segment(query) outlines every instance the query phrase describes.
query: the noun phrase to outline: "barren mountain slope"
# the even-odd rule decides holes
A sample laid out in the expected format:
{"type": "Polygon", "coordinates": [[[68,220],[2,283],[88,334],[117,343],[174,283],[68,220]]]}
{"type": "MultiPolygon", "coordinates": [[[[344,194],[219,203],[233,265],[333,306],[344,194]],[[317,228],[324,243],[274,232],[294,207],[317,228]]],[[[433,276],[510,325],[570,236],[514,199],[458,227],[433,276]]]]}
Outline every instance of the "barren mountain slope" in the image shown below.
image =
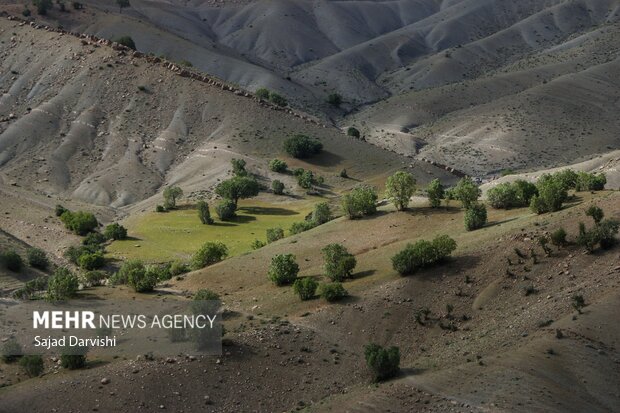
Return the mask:
{"type": "MultiPolygon", "coordinates": [[[[260,103],[250,97],[179,75],[153,60],[136,57],[129,53],[91,44],[84,44],[72,36],[40,30],[3,19],[0,23],[1,59],[0,66],[0,119],[0,172],[5,183],[13,183],[49,194],[62,194],[99,205],[123,206],[154,195],[164,184],[181,184],[188,192],[209,189],[227,172],[232,157],[244,157],[251,168],[265,176],[270,174],[266,167],[268,160],[281,155],[282,140],[296,133],[304,133],[321,139],[325,146],[324,154],[313,159],[311,164],[299,162],[300,166],[311,167],[326,177],[327,183],[335,189],[353,184],[336,176],[342,168],[347,168],[351,176],[360,179],[383,176],[391,170],[408,165],[403,158],[364,142],[347,137],[335,129],[327,128],[260,103]]],[[[429,166],[414,172],[422,182],[435,176],[451,179],[447,172],[429,166]]]]}

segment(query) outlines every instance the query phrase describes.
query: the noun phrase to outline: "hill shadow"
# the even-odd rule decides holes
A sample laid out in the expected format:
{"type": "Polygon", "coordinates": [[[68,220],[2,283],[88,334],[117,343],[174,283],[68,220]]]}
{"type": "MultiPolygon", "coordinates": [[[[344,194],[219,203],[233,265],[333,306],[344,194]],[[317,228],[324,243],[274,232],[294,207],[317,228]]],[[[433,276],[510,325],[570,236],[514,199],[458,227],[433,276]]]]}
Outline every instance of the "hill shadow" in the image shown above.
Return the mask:
{"type": "MultiPolygon", "coordinates": [[[[265,215],[286,216],[297,215],[300,214],[296,211],[284,208],[274,207],[242,207],[237,210],[253,215],[265,215]]],[[[246,217],[244,216],[238,216],[235,220],[239,218],[246,217]]],[[[257,218],[252,217],[254,221],[257,218]]]]}

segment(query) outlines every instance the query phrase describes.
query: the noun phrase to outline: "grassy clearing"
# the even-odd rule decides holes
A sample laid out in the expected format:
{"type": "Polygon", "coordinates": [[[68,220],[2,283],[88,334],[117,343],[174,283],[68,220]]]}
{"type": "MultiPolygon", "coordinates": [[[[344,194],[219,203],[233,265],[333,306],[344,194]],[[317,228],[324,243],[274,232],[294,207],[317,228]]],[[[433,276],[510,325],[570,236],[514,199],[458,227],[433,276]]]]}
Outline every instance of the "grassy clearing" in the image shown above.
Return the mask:
{"type": "Polygon", "coordinates": [[[116,241],[107,249],[111,258],[124,259],[138,258],[150,262],[163,262],[177,259],[186,260],[206,241],[221,241],[227,245],[231,256],[237,255],[250,251],[252,241],[256,239],[266,241],[265,229],[279,226],[286,231],[293,222],[300,221],[311,211],[312,206],[307,204],[285,205],[254,201],[241,202],[235,221],[225,222],[219,221],[212,209],[212,215],[216,221],[214,225],[204,225],[200,223],[196,209],[182,209],[164,213],[150,212],[130,219],[126,223],[131,238],[123,241],[116,241]]]}

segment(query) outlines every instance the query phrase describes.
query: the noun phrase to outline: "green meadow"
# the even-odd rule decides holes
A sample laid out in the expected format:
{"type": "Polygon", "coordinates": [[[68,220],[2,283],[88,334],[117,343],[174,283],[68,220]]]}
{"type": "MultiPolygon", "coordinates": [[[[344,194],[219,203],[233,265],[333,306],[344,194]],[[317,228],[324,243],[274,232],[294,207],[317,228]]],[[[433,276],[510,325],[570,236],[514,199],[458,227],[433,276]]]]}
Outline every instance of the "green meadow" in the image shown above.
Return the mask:
{"type": "Polygon", "coordinates": [[[107,249],[109,257],[119,259],[141,259],[148,262],[164,262],[177,259],[186,260],[206,241],[220,241],[228,246],[230,257],[250,251],[252,242],[256,239],[266,242],[266,229],[276,227],[280,227],[287,231],[292,223],[303,220],[307,214],[311,212],[311,208],[308,204],[291,206],[290,205],[272,204],[256,201],[240,202],[235,220],[223,222],[219,220],[212,209],[211,213],[216,222],[212,225],[201,224],[196,209],[187,207],[164,213],[150,212],[134,217],[125,223],[128,229],[129,239],[112,243],[107,249]]]}

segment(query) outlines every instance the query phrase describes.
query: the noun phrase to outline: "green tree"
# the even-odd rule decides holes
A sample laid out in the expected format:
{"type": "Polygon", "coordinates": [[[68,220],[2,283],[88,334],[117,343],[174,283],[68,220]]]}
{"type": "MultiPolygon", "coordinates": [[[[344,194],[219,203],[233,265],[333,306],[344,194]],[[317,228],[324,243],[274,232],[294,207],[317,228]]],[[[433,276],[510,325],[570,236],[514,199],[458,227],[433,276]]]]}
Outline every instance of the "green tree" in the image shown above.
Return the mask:
{"type": "Polygon", "coordinates": [[[325,270],[327,277],[334,281],[342,281],[347,278],[350,278],[356,265],[356,259],[342,244],[333,243],[324,247],[321,251],[322,251],[325,263],[325,270]]]}
{"type": "Polygon", "coordinates": [[[73,212],[69,211],[65,211],[60,217],[61,221],[62,221],[66,228],[78,235],[85,235],[90,232],[95,230],[99,224],[96,218],[93,213],[82,211],[73,212]]]}
{"type": "Polygon", "coordinates": [[[22,269],[23,261],[21,257],[18,253],[13,250],[10,250],[5,252],[0,255],[0,260],[5,267],[9,270],[13,272],[18,272],[22,269]]]}
{"type": "Polygon", "coordinates": [[[327,103],[335,107],[339,107],[341,104],[343,100],[341,95],[337,93],[332,93],[328,95],[327,99],[327,103]]]}
{"type": "Polygon", "coordinates": [[[225,259],[228,255],[228,247],[224,244],[220,242],[207,242],[193,255],[192,262],[192,268],[196,270],[212,265],[225,259]]]}
{"type": "Polygon", "coordinates": [[[311,189],[315,181],[314,175],[312,171],[308,170],[304,170],[302,174],[297,177],[298,185],[302,188],[307,189],[311,189]]]}
{"type": "Polygon", "coordinates": [[[36,268],[43,270],[47,269],[49,265],[49,261],[44,251],[38,248],[30,248],[27,252],[27,258],[28,262],[31,267],[36,268]]]}
{"type": "Polygon", "coordinates": [[[19,364],[27,375],[30,377],[36,377],[40,376],[44,369],[44,363],[43,358],[39,355],[25,355],[20,359],[19,364]]]}
{"type": "Polygon", "coordinates": [[[229,199],[233,201],[236,209],[239,199],[244,199],[256,196],[259,192],[260,186],[254,178],[237,176],[230,179],[220,182],[215,189],[216,194],[217,194],[223,198],[229,199]]]}
{"type": "Polygon", "coordinates": [[[356,138],[360,138],[360,132],[357,128],[353,127],[349,127],[347,130],[347,135],[356,138]]]}
{"type": "Polygon", "coordinates": [[[83,269],[89,271],[97,269],[103,267],[105,264],[105,258],[102,252],[96,252],[92,253],[85,253],[80,256],[77,261],[78,265],[83,269]]]}
{"type": "Polygon", "coordinates": [[[399,373],[400,356],[400,352],[398,347],[383,348],[382,346],[370,343],[364,347],[364,352],[366,363],[372,374],[373,380],[375,382],[386,380],[395,376],[399,373]]]}
{"type": "Polygon", "coordinates": [[[132,37],[128,36],[122,36],[114,39],[112,40],[119,44],[120,44],[133,50],[137,50],[136,45],[132,37]]]}
{"type": "Polygon", "coordinates": [[[319,296],[329,302],[337,301],[348,296],[348,292],[346,290],[340,282],[333,282],[331,283],[324,283],[319,286],[318,291],[319,296]]]}
{"type": "Polygon", "coordinates": [[[208,203],[203,200],[201,200],[197,202],[197,210],[199,218],[202,224],[205,224],[210,225],[214,223],[214,221],[211,217],[209,208],[208,203]]]}
{"type": "Polygon", "coordinates": [[[246,161],[243,159],[238,159],[234,158],[231,160],[231,164],[233,168],[233,174],[236,176],[240,176],[240,177],[249,175],[248,174],[248,173],[245,167],[246,167],[246,161]]]}
{"type": "Polygon", "coordinates": [[[284,230],[281,228],[277,227],[275,228],[267,228],[266,233],[267,243],[271,243],[281,239],[284,238],[284,230]]]}
{"type": "Polygon", "coordinates": [[[386,187],[386,196],[395,206],[397,210],[401,211],[407,208],[409,204],[411,196],[412,196],[416,189],[416,181],[410,173],[403,171],[399,171],[387,178],[386,187]]]}
{"type": "Polygon", "coordinates": [[[562,207],[563,202],[565,202],[568,197],[567,191],[564,186],[563,182],[556,176],[547,174],[543,174],[538,180],[536,184],[538,195],[533,196],[531,200],[530,207],[532,211],[538,214],[557,211],[562,207]]]}
{"type": "Polygon", "coordinates": [[[361,218],[365,215],[371,215],[376,213],[377,206],[376,205],[378,197],[375,188],[366,185],[362,185],[355,188],[342,197],[342,209],[345,215],[351,219],[361,218]]]}
{"type": "Polygon", "coordinates": [[[76,295],[79,287],[79,281],[77,276],[73,274],[67,269],[63,267],[59,267],[49,279],[47,289],[47,299],[51,301],[63,301],[73,297],[76,295]]]}
{"type": "Polygon", "coordinates": [[[472,177],[465,177],[460,180],[456,186],[452,191],[454,198],[461,201],[462,205],[465,209],[469,208],[474,202],[476,202],[481,194],[481,191],[471,178],[472,177]]]}
{"type": "Polygon", "coordinates": [[[276,195],[280,195],[284,194],[284,190],[285,186],[284,185],[281,181],[277,180],[273,180],[272,183],[272,189],[274,194],[276,195]]]}
{"type": "Polygon", "coordinates": [[[268,271],[268,277],[275,285],[279,286],[291,284],[296,280],[299,271],[299,267],[295,260],[295,256],[292,254],[278,254],[273,257],[268,271]]]}
{"type": "Polygon", "coordinates": [[[605,174],[592,174],[584,172],[578,172],[577,177],[575,181],[575,186],[576,191],[598,191],[603,190],[607,182],[605,174]]]}
{"type": "Polygon", "coordinates": [[[302,301],[309,300],[315,297],[316,291],[318,287],[318,282],[311,277],[297,278],[293,284],[294,292],[299,296],[302,301]]]}
{"type": "Polygon", "coordinates": [[[304,159],[320,153],[323,148],[323,144],[318,140],[302,134],[297,134],[284,141],[284,149],[286,153],[295,158],[304,159]]]}
{"type": "Polygon", "coordinates": [[[586,211],[584,215],[589,216],[594,220],[595,224],[600,224],[604,216],[604,214],[603,210],[599,207],[595,205],[591,205],[586,211]]]}
{"type": "Polygon", "coordinates": [[[164,207],[169,210],[176,208],[176,204],[178,199],[183,196],[183,192],[181,188],[177,186],[171,186],[165,188],[163,192],[164,202],[164,207]]]}
{"type": "Polygon", "coordinates": [[[435,264],[450,256],[457,246],[455,241],[446,235],[436,237],[432,242],[424,240],[420,240],[413,244],[409,243],[404,249],[392,257],[393,268],[402,275],[407,275],[412,274],[419,269],[435,264]]]}
{"type": "Polygon", "coordinates": [[[236,215],[235,213],[237,208],[235,202],[229,199],[223,199],[216,205],[215,209],[218,216],[220,220],[224,221],[231,220],[236,215]]]}
{"type": "Polygon", "coordinates": [[[332,218],[331,212],[329,206],[328,202],[321,202],[316,204],[313,211],[312,216],[312,220],[315,225],[321,225],[331,220],[332,218]]]}
{"type": "Polygon", "coordinates": [[[487,222],[487,212],[486,208],[483,204],[479,203],[474,203],[465,211],[464,218],[465,227],[468,231],[472,231],[483,227],[487,222]]]}
{"type": "Polygon", "coordinates": [[[255,94],[259,99],[268,100],[270,95],[270,91],[268,89],[264,88],[260,88],[256,90],[255,94]]]}
{"type": "Polygon", "coordinates": [[[293,235],[301,233],[311,229],[315,227],[315,225],[313,221],[302,221],[298,222],[294,222],[289,229],[290,234],[293,235]]]}
{"type": "Polygon", "coordinates": [[[444,188],[439,179],[435,179],[430,182],[427,188],[427,194],[431,208],[436,208],[441,205],[441,201],[445,196],[445,192],[444,188]]]}
{"type": "Polygon", "coordinates": [[[116,2],[119,7],[119,12],[122,12],[122,9],[125,8],[130,7],[130,1],[128,0],[116,0],[116,2]]]}
{"type": "Polygon", "coordinates": [[[284,171],[285,173],[288,168],[288,166],[286,162],[282,160],[278,159],[274,159],[269,162],[269,169],[274,172],[283,173],[284,171]]]}
{"type": "Polygon", "coordinates": [[[123,240],[127,238],[127,229],[123,226],[117,223],[112,223],[114,224],[107,225],[104,230],[103,234],[106,239],[113,240],[123,240]]]}
{"type": "Polygon", "coordinates": [[[565,169],[555,173],[554,176],[557,180],[559,180],[565,190],[574,189],[576,185],[578,176],[576,172],[570,169],[565,169]]]}

